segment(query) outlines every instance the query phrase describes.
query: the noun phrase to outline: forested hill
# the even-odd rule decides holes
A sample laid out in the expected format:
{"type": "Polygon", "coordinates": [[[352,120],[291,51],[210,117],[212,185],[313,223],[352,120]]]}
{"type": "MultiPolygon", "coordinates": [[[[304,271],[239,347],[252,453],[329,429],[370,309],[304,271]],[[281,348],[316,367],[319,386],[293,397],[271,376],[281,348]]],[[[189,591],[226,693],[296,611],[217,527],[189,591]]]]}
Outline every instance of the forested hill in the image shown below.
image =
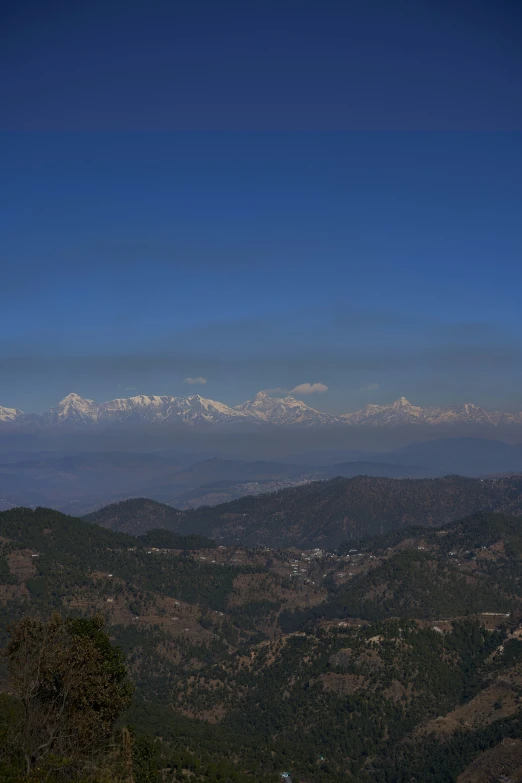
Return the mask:
{"type": "MultiPolygon", "coordinates": [[[[104,617],[110,637],[126,653],[129,672],[137,687],[134,702],[125,718],[138,734],[155,738],[159,774],[137,772],[135,783],[180,783],[189,777],[195,783],[276,783],[282,770],[291,771],[293,780],[311,783],[469,783],[487,778],[481,772],[494,766],[498,774],[515,780],[522,721],[522,518],[484,513],[441,527],[404,527],[336,553],[214,545],[194,536],[182,541],[175,531],[153,530],[140,539],[42,508],[0,512],[0,649],[6,644],[8,626],[25,615],[46,619],[56,611],[66,617],[104,617]]],[[[0,659],[0,779],[20,783],[29,779],[5,775],[5,670],[0,659]]]]}
{"type": "Polygon", "coordinates": [[[139,535],[155,528],[165,528],[176,532],[180,525],[180,517],[183,513],[168,505],[145,498],[134,498],[108,505],[91,514],[85,515],[83,519],[115,531],[121,531],[133,535],[139,535]]]}
{"type": "Polygon", "coordinates": [[[453,476],[434,479],[394,479],[360,476],[351,479],[337,478],[328,481],[312,483],[265,495],[244,497],[218,506],[179,511],[152,501],[138,500],[114,504],[88,516],[88,520],[120,531],[138,534],[150,528],[165,527],[176,532],[205,534],[221,543],[240,543],[245,545],[294,546],[305,548],[338,546],[345,539],[356,540],[409,525],[439,526],[481,511],[496,511],[518,515],[522,512],[522,476],[516,476],[485,480],[453,476]]]}

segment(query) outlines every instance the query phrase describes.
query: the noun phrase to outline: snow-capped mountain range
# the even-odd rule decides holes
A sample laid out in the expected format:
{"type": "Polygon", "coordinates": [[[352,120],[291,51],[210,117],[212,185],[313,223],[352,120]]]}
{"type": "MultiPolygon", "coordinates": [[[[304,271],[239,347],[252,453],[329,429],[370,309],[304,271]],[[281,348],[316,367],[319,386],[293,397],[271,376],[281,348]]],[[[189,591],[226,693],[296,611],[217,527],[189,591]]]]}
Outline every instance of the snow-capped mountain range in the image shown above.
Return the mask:
{"type": "Polygon", "coordinates": [[[266,392],[259,392],[253,399],[234,407],[196,395],[184,397],[142,395],[97,403],[73,393],[65,397],[59,404],[43,414],[26,414],[15,408],[0,407],[0,423],[10,427],[29,425],[54,428],[68,425],[75,427],[107,426],[127,423],[178,424],[193,427],[214,425],[227,426],[317,427],[339,425],[350,426],[394,427],[413,424],[442,425],[471,423],[492,426],[522,424],[522,413],[508,413],[486,410],[470,403],[445,408],[416,406],[403,397],[388,405],[368,405],[360,411],[335,416],[321,412],[290,396],[279,398],[270,397],[266,392]]]}
{"type": "Polygon", "coordinates": [[[401,397],[390,405],[377,405],[371,404],[359,411],[342,415],[339,417],[352,425],[397,426],[407,424],[419,424],[434,425],[471,423],[497,426],[503,424],[522,424],[522,413],[508,413],[497,411],[488,411],[471,403],[467,403],[449,407],[431,407],[423,408],[412,404],[405,397],[401,397]]]}

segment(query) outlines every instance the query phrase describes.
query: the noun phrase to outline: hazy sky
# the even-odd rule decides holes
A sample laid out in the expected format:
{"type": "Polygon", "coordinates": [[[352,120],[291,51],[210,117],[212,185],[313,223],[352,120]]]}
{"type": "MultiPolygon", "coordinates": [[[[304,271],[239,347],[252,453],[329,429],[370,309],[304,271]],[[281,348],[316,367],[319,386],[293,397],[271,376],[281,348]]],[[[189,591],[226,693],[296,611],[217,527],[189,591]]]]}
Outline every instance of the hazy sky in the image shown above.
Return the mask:
{"type": "Polygon", "coordinates": [[[0,130],[0,241],[1,259],[0,404],[40,411],[72,391],[98,400],[135,394],[201,394],[235,404],[263,389],[292,389],[303,384],[320,384],[304,400],[321,409],[342,412],[405,395],[421,405],[466,402],[522,410],[522,129],[520,11],[517,3],[366,3],[363,9],[349,3],[195,3],[92,3],[80,11],[63,2],[28,4],[6,12],[0,44],[0,130]]]}

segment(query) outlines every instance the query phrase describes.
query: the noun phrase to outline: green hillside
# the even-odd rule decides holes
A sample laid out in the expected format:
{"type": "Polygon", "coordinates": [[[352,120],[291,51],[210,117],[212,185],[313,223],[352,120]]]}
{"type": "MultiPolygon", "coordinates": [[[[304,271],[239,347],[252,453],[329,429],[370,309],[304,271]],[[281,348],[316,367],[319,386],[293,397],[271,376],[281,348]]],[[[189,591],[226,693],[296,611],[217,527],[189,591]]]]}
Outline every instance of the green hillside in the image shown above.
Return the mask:
{"type": "Polygon", "coordinates": [[[296,550],[232,547],[160,529],[136,538],[46,509],[16,509],[0,514],[0,618],[5,645],[7,624],[27,614],[44,618],[55,610],[68,617],[103,615],[112,638],[122,648],[137,690],[126,720],[141,735],[162,736],[158,752],[171,781],[184,780],[190,772],[202,779],[266,781],[283,770],[308,783],[334,783],[348,779],[358,783],[438,783],[453,779],[485,751],[519,732],[522,706],[522,527],[519,519],[485,512],[439,528],[407,527],[335,552],[309,553],[296,550]]]}
{"type": "Polygon", "coordinates": [[[122,531],[134,535],[139,535],[155,528],[167,528],[174,531],[178,531],[180,519],[180,512],[168,505],[144,498],[135,498],[111,504],[97,511],[82,517],[87,521],[95,523],[116,531],[122,531]]]}
{"type": "Polygon", "coordinates": [[[109,506],[89,515],[87,519],[115,530],[136,534],[153,527],[165,527],[177,532],[204,534],[221,543],[275,546],[296,546],[302,548],[338,546],[345,538],[356,540],[409,525],[439,526],[475,513],[493,511],[515,514],[522,513],[522,477],[518,476],[499,479],[484,480],[453,476],[435,479],[393,479],[359,476],[351,479],[336,478],[329,481],[311,483],[260,496],[248,496],[217,506],[181,511],[144,499],[127,501],[109,506]]]}

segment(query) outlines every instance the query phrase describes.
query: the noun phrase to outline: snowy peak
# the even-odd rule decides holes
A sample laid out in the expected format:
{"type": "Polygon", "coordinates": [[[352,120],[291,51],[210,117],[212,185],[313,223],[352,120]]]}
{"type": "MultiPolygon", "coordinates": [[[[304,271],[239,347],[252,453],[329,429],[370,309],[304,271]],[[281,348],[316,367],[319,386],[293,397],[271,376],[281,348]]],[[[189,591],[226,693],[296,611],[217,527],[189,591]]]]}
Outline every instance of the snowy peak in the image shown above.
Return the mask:
{"type": "Polygon", "coordinates": [[[64,397],[63,400],[58,405],[67,404],[77,404],[92,403],[93,401],[82,397],[75,393],[71,393],[64,397]]]}
{"type": "Polygon", "coordinates": [[[421,420],[423,412],[423,408],[412,405],[405,397],[401,397],[389,405],[379,405],[371,404],[360,410],[353,413],[344,414],[342,418],[349,423],[359,425],[386,426],[400,424],[413,423],[421,420]]]}
{"type": "Polygon", "coordinates": [[[15,408],[11,408],[5,407],[0,405],[0,422],[13,422],[20,418],[24,417],[24,413],[20,410],[15,408]]]}
{"type": "Polygon", "coordinates": [[[393,402],[391,407],[395,409],[411,408],[414,407],[404,396],[400,397],[400,398],[393,402]]]}
{"type": "Polygon", "coordinates": [[[309,428],[329,426],[351,426],[396,427],[414,425],[481,425],[491,427],[522,425],[522,413],[506,413],[499,411],[488,411],[470,402],[448,407],[422,407],[413,404],[404,396],[387,405],[369,404],[359,411],[335,416],[317,410],[292,396],[272,397],[262,390],[251,399],[233,408],[221,402],[196,395],[186,397],[138,395],[128,398],[120,398],[98,403],[74,393],[69,394],[54,407],[42,415],[32,414],[27,415],[15,408],[0,407],[0,425],[18,426],[81,427],[120,425],[177,425],[194,428],[223,427],[298,427],[309,428]]]}
{"type": "Polygon", "coordinates": [[[316,410],[290,396],[283,398],[272,398],[265,392],[259,392],[253,399],[237,406],[235,410],[243,414],[271,424],[282,426],[301,424],[308,426],[333,423],[339,420],[335,417],[316,410]]]}
{"type": "Polygon", "coordinates": [[[94,404],[93,400],[86,399],[75,393],[71,393],[64,398],[63,398],[53,410],[57,410],[66,411],[73,410],[86,411],[91,409],[94,404]]]}
{"type": "Polygon", "coordinates": [[[344,414],[341,418],[349,424],[364,426],[398,426],[412,424],[439,425],[448,424],[481,424],[491,426],[497,426],[503,424],[522,424],[522,414],[508,414],[496,411],[489,412],[472,403],[466,403],[446,408],[438,407],[432,407],[424,408],[414,405],[404,397],[400,398],[389,405],[368,405],[362,410],[352,413],[344,414]]]}
{"type": "Polygon", "coordinates": [[[66,421],[71,423],[80,424],[88,424],[96,421],[97,417],[96,404],[91,400],[83,398],[77,394],[71,393],[61,400],[60,403],[45,414],[44,419],[47,423],[56,424],[66,421]]]}
{"type": "Polygon", "coordinates": [[[117,424],[121,423],[136,424],[140,422],[160,424],[166,422],[194,426],[198,425],[234,423],[249,417],[222,403],[204,398],[199,395],[193,395],[185,398],[170,396],[155,396],[139,395],[129,398],[120,398],[100,403],[96,403],[73,393],[64,398],[58,405],[42,416],[45,424],[60,425],[117,424]]]}
{"type": "Polygon", "coordinates": [[[99,421],[109,423],[143,421],[148,422],[161,421],[164,417],[164,412],[179,399],[171,396],[156,396],[138,395],[130,398],[117,398],[113,400],[101,403],[97,407],[99,421]]]}
{"type": "Polygon", "coordinates": [[[186,398],[179,398],[177,406],[173,406],[169,412],[169,420],[176,418],[185,424],[193,425],[202,424],[229,424],[234,423],[245,418],[245,415],[230,407],[225,404],[196,395],[193,395],[186,398]]]}

